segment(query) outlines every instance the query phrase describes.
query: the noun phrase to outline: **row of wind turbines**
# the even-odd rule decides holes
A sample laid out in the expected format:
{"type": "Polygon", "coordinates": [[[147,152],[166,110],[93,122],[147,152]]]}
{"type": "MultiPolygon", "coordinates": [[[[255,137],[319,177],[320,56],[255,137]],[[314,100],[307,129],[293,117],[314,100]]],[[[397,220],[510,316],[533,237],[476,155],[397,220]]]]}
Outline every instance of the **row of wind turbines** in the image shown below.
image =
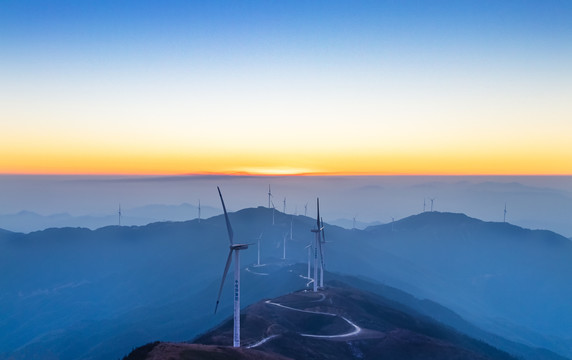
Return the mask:
{"type": "MultiPolygon", "coordinates": [[[[223,209],[230,246],[215,306],[215,313],[217,311],[221,296],[224,283],[228,273],[234,253],[234,273],[233,296],[234,305],[233,308],[233,347],[240,347],[240,251],[248,248],[252,243],[234,243],[234,235],[220,188],[217,188],[223,209]]],[[[317,200],[317,208],[316,227],[310,230],[315,234],[315,243],[313,247],[311,242],[306,248],[308,248],[308,278],[312,279],[313,285],[313,291],[317,292],[319,288],[323,288],[324,263],[323,248],[323,243],[325,243],[324,224],[320,216],[319,207],[319,197],[317,200]],[[313,278],[310,278],[311,266],[311,259],[312,247],[314,251],[313,263],[314,269],[313,278]],[[318,280],[318,266],[320,271],[318,280]]],[[[261,234],[258,239],[258,262],[260,265],[260,244],[261,234]]],[[[271,192],[269,186],[269,208],[271,203],[271,192]]],[[[284,258],[285,256],[285,244],[286,240],[284,237],[284,258]]]]}

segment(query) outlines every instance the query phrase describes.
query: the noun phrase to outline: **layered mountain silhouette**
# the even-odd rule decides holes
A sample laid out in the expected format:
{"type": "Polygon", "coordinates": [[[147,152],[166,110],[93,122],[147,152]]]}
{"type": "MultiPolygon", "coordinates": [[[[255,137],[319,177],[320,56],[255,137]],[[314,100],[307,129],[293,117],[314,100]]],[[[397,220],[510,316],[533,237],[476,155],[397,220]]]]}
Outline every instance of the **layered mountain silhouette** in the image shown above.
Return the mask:
{"type": "MultiPolygon", "coordinates": [[[[199,221],[162,222],[141,226],[110,226],[94,230],[82,228],[58,228],[24,234],[0,230],[0,289],[0,358],[108,359],[121,357],[142,344],[157,341],[187,341],[220,323],[232,313],[230,284],[224,289],[218,314],[213,317],[214,303],[228,248],[224,219],[220,215],[199,221]]],[[[559,355],[572,357],[572,280],[572,246],[569,239],[549,231],[527,230],[505,223],[484,222],[461,214],[427,212],[384,225],[349,230],[326,224],[326,284],[337,279],[356,287],[390,298],[448,326],[517,356],[529,359],[556,359],[559,355]]],[[[301,277],[306,271],[307,251],[305,247],[313,238],[314,218],[286,214],[266,208],[255,208],[229,214],[235,233],[235,240],[254,243],[261,233],[261,266],[253,266],[257,261],[256,243],[242,253],[242,302],[244,306],[305,288],[307,281],[301,277]],[[287,241],[286,261],[281,260],[284,237],[287,241]]]]}

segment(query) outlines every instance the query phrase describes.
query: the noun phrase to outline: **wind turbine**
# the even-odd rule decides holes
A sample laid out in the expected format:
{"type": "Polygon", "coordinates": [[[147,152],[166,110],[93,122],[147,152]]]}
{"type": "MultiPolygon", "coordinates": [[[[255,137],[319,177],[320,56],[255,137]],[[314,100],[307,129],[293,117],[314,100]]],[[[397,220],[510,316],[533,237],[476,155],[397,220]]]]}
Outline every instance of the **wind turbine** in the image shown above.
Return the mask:
{"type": "Polygon", "coordinates": [[[233,231],[230,223],[221,192],[219,187],[217,186],[224,212],[225,218],[230,244],[229,248],[230,248],[228,256],[222,278],[215,307],[215,314],[219,304],[224,282],[228,272],[232,259],[233,251],[235,256],[234,273],[234,322],[233,343],[233,347],[240,347],[240,260],[239,251],[242,250],[247,249],[250,244],[236,244],[233,240],[233,231]]]}
{"type": "Polygon", "coordinates": [[[320,245],[320,249],[321,249],[320,240],[320,234],[321,230],[322,230],[320,226],[319,203],[319,198],[317,198],[317,214],[316,229],[311,229],[311,232],[313,232],[317,235],[315,235],[314,259],[314,278],[313,291],[317,293],[318,280],[317,278],[318,274],[317,269],[318,248],[320,245]]]}
{"type": "Polygon", "coordinates": [[[506,203],[505,204],[504,211],[504,215],[503,222],[507,223],[506,222],[506,216],[507,212],[506,203]]]}
{"type": "Polygon", "coordinates": [[[423,208],[423,212],[427,211],[426,210],[426,199],[424,198],[423,208]]]}
{"type": "Polygon", "coordinates": [[[201,205],[200,200],[199,198],[198,205],[198,221],[200,224],[201,216],[201,205]]]}
{"type": "Polygon", "coordinates": [[[121,210],[121,206],[119,203],[118,214],[118,225],[121,226],[121,220],[122,214],[121,210]]]}
{"type": "Polygon", "coordinates": [[[283,213],[286,214],[286,197],[284,197],[283,204],[283,213]]]}
{"type": "Polygon", "coordinates": [[[271,202],[272,206],[272,225],[276,224],[275,223],[275,207],[273,202],[271,202]]]}
{"type": "Polygon", "coordinates": [[[431,212],[433,212],[433,205],[435,198],[430,198],[431,205],[430,210],[431,208],[431,212]]]}
{"type": "Polygon", "coordinates": [[[272,195],[270,185],[268,187],[268,208],[272,207],[271,206],[271,199],[272,195]]]}
{"type": "Polygon", "coordinates": [[[304,207],[305,210],[304,215],[305,216],[307,216],[307,209],[308,203],[306,203],[304,207]]]}
{"type": "Polygon", "coordinates": [[[352,229],[356,229],[356,218],[354,215],[353,220],[353,224],[352,229]]]}

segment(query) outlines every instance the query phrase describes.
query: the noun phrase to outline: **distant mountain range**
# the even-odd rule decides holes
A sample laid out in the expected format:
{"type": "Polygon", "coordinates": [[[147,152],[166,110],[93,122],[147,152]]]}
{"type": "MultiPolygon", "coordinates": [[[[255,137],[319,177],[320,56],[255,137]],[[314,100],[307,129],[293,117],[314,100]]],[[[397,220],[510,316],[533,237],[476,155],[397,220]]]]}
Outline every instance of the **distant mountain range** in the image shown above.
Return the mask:
{"type": "MultiPolygon", "coordinates": [[[[142,344],[157,341],[187,341],[210,329],[231,315],[230,285],[227,281],[217,316],[212,313],[228,247],[225,225],[221,215],[199,221],[160,222],[142,226],[109,226],[93,230],[78,228],[54,228],[27,234],[0,231],[0,322],[0,359],[100,359],[119,358],[142,344]]],[[[445,324],[459,332],[484,341],[499,349],[525,359],[560,359],[572,356],[572,280],[572,242],[554,232],[523,229],[509,224],[484,222],[461,214],[427,212],[387,224],[352,230],[326,224],[326,285],[337,280],[382,296],[445,324]]],[[[243,267],[243,306],[305,288],[307,282],[298,275],[305,272],[307,257],[306,245],[313,239],[310,231],[316,219],[283,214],[273,210],[261,207],[242,210],[229,215],[238,241],[255,243],[260,234],[263,267],[254,269],[257,251],[254,244],[241,255],[243,267]],[[281,260],[284,237],[287,241],[287,261],[281,260]]]]}
{"type": "MultiPolygon", "coordinates": [[[[42,215],[32,211],[23,210],[17,213],[0,215],[0,229],[26,233],[44,230],[50,228],[77,227],[87,228],[93,230],[103,227],[119,224],[119,213],[100,215],[89,215],[75,216],[65,213],[42,215]]],[[[154,222],[175,221],[185,221],[198,218],[198,207],[187,203],[177,205],[165,205],[155,204],[129,209],[122,209],[121,223],[126,226],[143,226],[154,222]]],[[[355,221],[348,219],[336,219],[329,223],[348,229],[364,229],[370,226],[381,225],[380,221],[370,222],[355,221]]],[[[222,209],[205,206],[201,206],[201,218],[205,219],[222,213],[222,209]]]]}
{"type": "MultiPolygon", "coordinates": [[[[46,215],[41,215],[31,211],[23,211],[13,214],[0,215],[0,228],[16,232],[22,232],[26,233],[43,230],[49,228],[76,227],[81,227],[94,230],[102,227],[119,224],[118,208],[116,213],[101,215],[89,215],[75,216],[65,213],[46,215]]],[[[143,226],[154,222],[167,221],[183,221],[198,218],[198,207],[187,203],[177,205],[161,205],[157,204],[144,206],[130,209],[122,209],[121,224],[128,226],[143,226]]],[[[201,206],[201,216],[203,219],[217,215],[222,213],[222,210],[206,206],[201,206]]]]}

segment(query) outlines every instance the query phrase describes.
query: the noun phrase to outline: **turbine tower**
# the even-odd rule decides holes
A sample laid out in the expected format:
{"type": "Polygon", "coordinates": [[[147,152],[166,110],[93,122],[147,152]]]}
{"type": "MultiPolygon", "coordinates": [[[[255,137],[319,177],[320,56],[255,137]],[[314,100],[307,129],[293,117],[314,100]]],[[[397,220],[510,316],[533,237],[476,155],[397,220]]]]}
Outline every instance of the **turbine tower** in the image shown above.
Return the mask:
{"type": "Polygon", "coordinates": [[[309,279],[311,279],[311,257],[312,245],[311,240],[310,242],[305,248],[309,249],[308,250],[308,260],[307,277],[309,279]]]}
{"type": "Polygon", "coordinates": [[[306,203],[304,207],[305,210],[304,215],[305,216],[307,216],[307,209],[308,203],[306,203]]]}
{"type": "Polygon", "coordinates": [[[275,207],[273,202],[271,202],[272,206],[272,225],[276,224],[275,223],[275,207]]]}
{"type": "Polygon", "coordinates": [[[199,198],[198,205],[198,221],[200,224],[201,216],[201,205],[200,200],[199,198]]]}
{"type": "Polygon", "coordinates": [[[320,241],[320,285],[319,283],[320,288],[323,288],[323,277],[325,265],[324,264],[324,251],[321,244],[325,244],[325,240],[324,225],[323,220],[324,219],[320,218],[321,222],[321,233],[322,237],[320,241]]]}
{"type": "Polygon", "coordinates": [[[121,206],[119,203],[118,214],[118,225],[121,226],[121,220],[122,214],[121,210],[121,206]]]}
{"type": "Polygon", "coordinates": [[[426,210],[426,199],[424,198],[423,208],[423,212],[427,211],[426,210]]]}
{"type": "Polygon", "coordinates": [[[260,251],[261,238],[263,234],[264,233],[261,233],[258,238],[257,241],[258,239],[258,246],[257,253],[258,251],[257,261],[257,265],[260,266],[260,253],[261,249],[260,251]]]}
{"type": "Polygon", "coordinates": [[[283,213],[286,214],[286,197],[284,197],[283,204],[283,213]]]}
{"type": "Polygon", "coordinates": [[[318,265],[317,261],[318,257],[318,248],[319,246],[321,250],[320,239],[320,234],[321,230],[322,230],[320,226],[319,203],[319,198],[317,198],[317,212],[316,229],[310,229],[312,230],[310,231],[315,233],[315,237],[314,258],[314,276],[313,291],[317,293],[318,281],[318,269],[317,265],[318,265]]]}
{"type": "Polygon", "coordinates": [[[270,185],[268,187],[268,208],[272,207],[271,206],[271,199],[272,195],[270,185]]]}
{"type": "Polygon", "coordinates": [[[433,211],[433,205],[435,198],[430,198],[431,205],[430,207],[432,213],[433,211]]]}
{"type": "Polygon", "coordinates": [[[221,192],[219,187],[217,186],[225,217],[226,225],[230,243],[228,256],[222,278],[215,307],[215,314],[219,304],[224,282],[228,272],[232,259],[233,251],[235,256],[234,273],[234,321],[233,344],[234,347],[240,347],[240,260],[239,251],[242,250],[247,249],[250,244],[236,244],[233,240],[233,231],[230,223],[221,192]]]}
{"type": "Polygon", "coordinates": [[[283,258],[281,259],[285,260],[286,258],[286,241],[288,233],[287,232],[283,234],[283,258]]]}

